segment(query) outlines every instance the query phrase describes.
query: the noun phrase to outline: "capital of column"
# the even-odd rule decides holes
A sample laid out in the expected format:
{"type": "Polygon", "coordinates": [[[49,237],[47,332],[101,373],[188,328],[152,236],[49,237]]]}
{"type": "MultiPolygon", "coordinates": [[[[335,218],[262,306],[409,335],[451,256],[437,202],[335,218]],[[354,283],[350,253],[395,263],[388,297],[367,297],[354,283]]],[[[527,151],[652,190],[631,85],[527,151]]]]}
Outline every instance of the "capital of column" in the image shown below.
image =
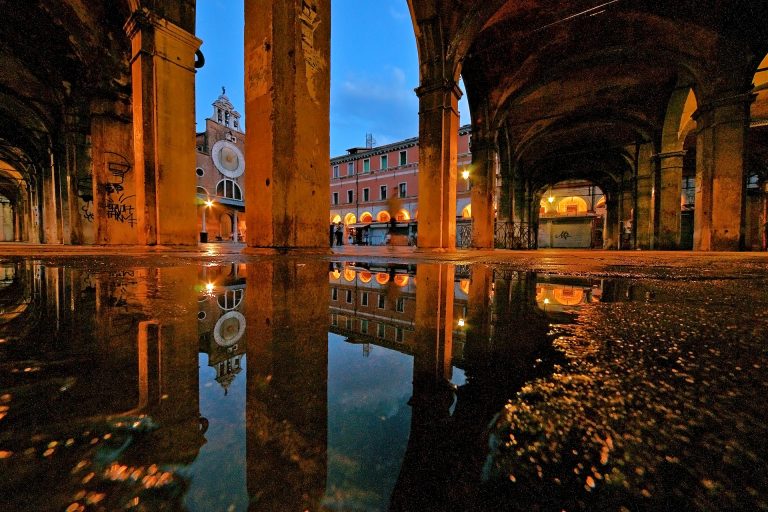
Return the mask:
{"type": "Polygon", "coordinates": [[[692,116],[693,119],[698,122],[704,119],[709,115],[713,114],[717,111],[728,107],[743,108],[746,110],[750,104],[754,102],[757,96],[755,93],[749,92],[745,93],[740,93],[719,97],[702,102],[692,116]]]}
{"type": "Polygon", "coordinates": [[[684,158],[687,153],[688,152],[684,150],[680,150],[682,151],[677,151],[661,152],[654,155],[651,157],[660,160],[670,159],[673,158],[684,158]]]}
{"type": "Polygon", "coordinates": [[[463,96],[463,92],[459,86],[458,83],[451,80],[444,79],[442,80],[437,80],[425,82],[418,87],[414,89],[415,92],[419,98],[432,93],[439,92],[444,94],[451,93],[459,100],[463,96]]]}
{"type": "Polygon", "coordinates": [[[490,138],[478,138],[472,137],[470,145],[470,151],[473,153],[483,151],[487,151],[498,152],[498,145],[494,139],[490,138]]]}
{"type": "Polygon", "coordinates": [[[161,35],[183,46],[193,55],[202,46],[202,40],[166,19],[143,7],[133,12],[124,26],[124,31],[132,42],[132,62],[142,53],[154,56],[159,56],[191,71],[195,71],[194,58],[191,65],[186,62],[182,62],[177,59],[173,59],[158,50],[158,46],[155,41],[157,35],[161,35]],[[141,37],[145,35],[150,35],[156,37],[141,37]]]}

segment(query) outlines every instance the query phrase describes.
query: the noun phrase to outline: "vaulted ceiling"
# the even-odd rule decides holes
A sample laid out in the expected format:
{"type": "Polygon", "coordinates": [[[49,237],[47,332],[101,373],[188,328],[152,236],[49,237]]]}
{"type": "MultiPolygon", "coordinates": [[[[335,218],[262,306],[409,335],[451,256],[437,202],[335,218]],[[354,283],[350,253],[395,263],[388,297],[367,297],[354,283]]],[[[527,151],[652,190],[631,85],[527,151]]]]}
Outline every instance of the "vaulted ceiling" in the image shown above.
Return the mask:
{"type": "Polygon", "coordinates": [[[745,0],[680,0],[665,2],[653,0],[410,0],[422,65],[422,80],[463,77],[476,131],[505,132],[516,161],[529,168],[552,169],[550,163],[567,153],[575,160],[594,153],[612,160],[631,144],[659,141],[672,91],[678,88],[692,88],[701,104],[718,97],[749,92],[756,69],[768,51],[768,3],[745,0]],[[434,69],[437,61],[443,68],[434,69]]]}

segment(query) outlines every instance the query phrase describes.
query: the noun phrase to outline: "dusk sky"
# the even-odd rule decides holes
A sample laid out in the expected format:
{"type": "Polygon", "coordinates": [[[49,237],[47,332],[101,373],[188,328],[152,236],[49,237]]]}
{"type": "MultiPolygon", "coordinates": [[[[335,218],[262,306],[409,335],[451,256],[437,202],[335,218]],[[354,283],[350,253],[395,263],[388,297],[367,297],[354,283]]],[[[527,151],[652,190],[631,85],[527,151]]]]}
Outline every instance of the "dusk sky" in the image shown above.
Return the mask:
{"type": "MultiPolygon", "coordinates": [[[[331,156],[343,155],[346,149],[355,146],[365,146],[365,133],[372,133],[378,146],[418,135],[418,99],[413,91],[418,85],[418,57],[413,29],[406,0],[332,0],[331,127],[331,156]]],[[[197,73],[197,114],[198,130],[202,130],[204,119],[212,115],[211,104],[221,92],[221,87],[226,86],[227,94],[237,109],[244,115],[243,56],[243,0],[202,0],[198,2],[197,36],[204,41],[202,48],[206,59],[205,67],[197,73]]],[[[468,107],[464,98],[460,104],[462,125],[469,122],[468,107]]]]}

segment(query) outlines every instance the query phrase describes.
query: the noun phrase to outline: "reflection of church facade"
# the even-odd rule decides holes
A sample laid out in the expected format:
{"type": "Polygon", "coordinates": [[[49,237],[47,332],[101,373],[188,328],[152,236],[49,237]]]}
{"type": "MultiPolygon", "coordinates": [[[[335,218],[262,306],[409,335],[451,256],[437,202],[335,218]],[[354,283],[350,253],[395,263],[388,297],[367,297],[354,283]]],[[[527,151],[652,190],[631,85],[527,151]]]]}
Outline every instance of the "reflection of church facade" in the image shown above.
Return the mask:
{"type": "Polygon", "coordinates": [[[243,241],[245,232],[244,175],[245,167],[244,152],[245,136],[239,114],[223,91],[213,104],[213,116],[205,120],[205,131],[196,134],[196,162],[198,218],[198,225],[202,241],[243,241]]]}
{"type": "Polygon", "coordinates": [[[216,372],[215,380],[223,389],[225,394],[234,380],[242,371],[242,359],[246,352],[245,333],[246,321],[242,312],[246,283],[243,270],[236,263],[228,267],[206,267],[199,296],[198,325],[200,352],[208,354],[208,366],[214,368],[216,372]]]}

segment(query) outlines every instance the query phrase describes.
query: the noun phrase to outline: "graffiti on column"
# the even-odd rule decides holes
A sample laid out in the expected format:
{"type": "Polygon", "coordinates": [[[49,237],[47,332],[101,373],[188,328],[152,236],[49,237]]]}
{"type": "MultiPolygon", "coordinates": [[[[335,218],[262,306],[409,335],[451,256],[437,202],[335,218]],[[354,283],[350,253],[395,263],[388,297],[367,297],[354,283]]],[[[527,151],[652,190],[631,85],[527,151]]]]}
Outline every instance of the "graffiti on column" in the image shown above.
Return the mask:
{"type": "Polygon", "coordinates": [[[126,177],[131,171],[131,166],[128,162],[127,158],[119,154],[110,152],[111,160],[107,160],[106,164],[108,173],[107,181],[102,186],[106,197],[104,207],[107,218],[123,223],[127,223],[133,228],[137,222],[135,215],[135,207],[132,203],[135,195],[126,195],[124,186],[126,177]]]}
{"type": "Polygon", "coordinates": [[[92,176],[78,179],[78,194],[84,204],[80,208],[83,218],[88,222],[93,222],[95,218],[93,210],[92,176]]]}

